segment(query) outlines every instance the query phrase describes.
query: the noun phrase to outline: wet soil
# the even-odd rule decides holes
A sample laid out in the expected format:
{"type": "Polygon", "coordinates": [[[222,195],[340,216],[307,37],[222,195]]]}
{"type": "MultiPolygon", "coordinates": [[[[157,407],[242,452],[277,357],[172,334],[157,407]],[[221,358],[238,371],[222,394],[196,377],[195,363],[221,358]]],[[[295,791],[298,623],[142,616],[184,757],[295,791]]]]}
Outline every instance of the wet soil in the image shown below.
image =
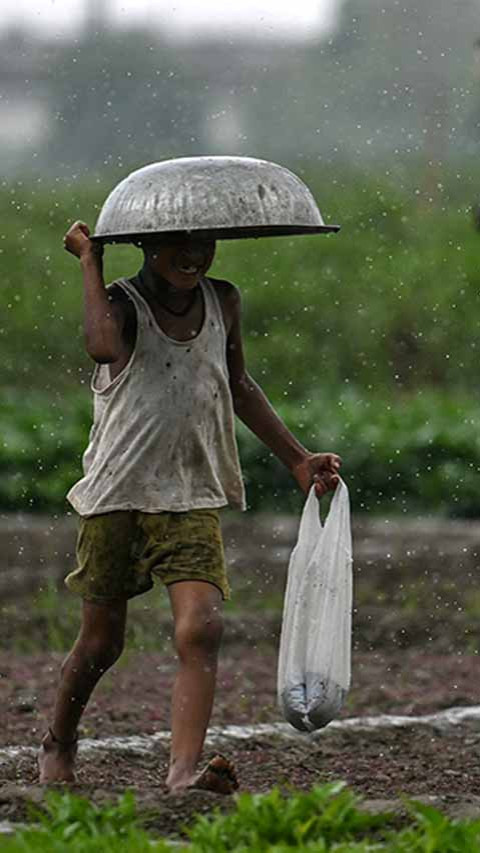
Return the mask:
{"type": "MultiPolygon", "coordinates": [[[[383,807],[390,806],[402,793],[412,797],[434,797],[437,806],[447,811],[480,814],[480,723],[470,722],[451,728],[423,726],[367,732],[328,730],[317,742],[307,737],[287,743],[273,736],[257,735],[245,742],[222,744],[221,750],[235,763],[243,791],[264,792],[276,785],[306,789],[326,781],[342,778],[367,800],[383,800],[383,807]]],[[[480,704],[477,656],[422,654],[417,648],[389,653],[358,653],[354,656],[352,689],[341,717],[380,714],[424,714],[455,705],[480,704]]],[[[167,745],[156,743],[147,756],[128,749],[103,749],[94,755],[81,749],[78,760],[78,783],[71,789],[100,803],[114,798],[128,788],[135,790],[141,810],[151,813],[147,823],[154,831],[168,835],[177,833],[197,813],[206,813],[215,806],[232,807],[227,799],[197,791],[176,799],[169,796],[164,786],[168,757],[167,745]]],[[[169,699],[176,661],[163,653],[131,653],[103,678],[82,721],[81,736],[95,739],[136,734],[149,734],[169,728],[169,699]]],[[[48,721],[62,655],[43,653],[16,658],[2,652],[0,660],[3,724],[0,734],[0,745],[37,746],[48,721]]],[[[248,724],[281,720],[275,701],[276,651],[272,646],[247,650],[244,645],[225,648],[220,666],[218,692],[211,725],[248,724]]],[[[26,819],[28,801],[41,801],[45,791],[38,785],[34,755],[24,755],[4,761],[0,767],[0,819],[19,821],[26,819]]],[[[208,749],[205,760],[213,753],[208,749]]]]}
{"type": "MultiPolygon", "coordinates": [[[[292,743],[279,742],[276,738],[257,737],[239,746],[233,742],[228,752],[238,771],[242,791],[265,792],[276,785],[304,790],[327,781],[342,779],[369,800],[381,801],[385,808],[406,792],[413,798],[430,798],[433,792],[437,807],[451,813],[476,814],[480,811],[480,730],[477,724],[469,724],[446,731],[418,728],[376,732],[335,732],[314,743],[307,739],[292,743]]],[[[213,807],[232,808],[231,799],[200,792],[192,792],[179,798],[170,797],[163,786],[168,757],[165,747],[157,744],[148,756],[108,750],[94,757],[80,754],[78,762],[78,783],[71,789],[100,803],[113,799],[127,788],[134,790],[142,810],[151,811],[149,822],[151,828],[166,835],[178,833],[194,814],[209,812],[213,807]]],[[[25,818],[27,801],[41,801],[43,790],[35,784],[36,774],[33,757],[22,757],[2,770],[4,781],[0,789],[0,815],[1,819],[20,820],[25,818]]]]}
{"type": "MultiPolygon", "coordinates": [[[[480,705],[479,659],[480,635],[480,599],[477,588],[480,527],[434,528],[431,535],[399,526],[395,536],[383,525],[357,532],[352,686],[341,718],[381,714],[426,714],[453,706],[480,705]]],[[[240,743],[233,740],[221,748],[236,764],[242,790],[262,792],[278,784],[304,789],[334,779],[343,779],[376,807],[396,803],[400,795],[426,798],[453,814],[480,814],[480,723],[470,721],[454,727],[420,726],[364,731],[327,729],[320,739],[305,738],[284,742],[273,736],[259,735],[240,743]]],[[[273,550],[262,546],[262,541],[234,528],[229,548],[236,605],[228,610],[212,726],[251,724],[280,721],[275,698],[276,659],[286,565],[294,527],[290,524],[283,539],[277,529],[273,550]],[[242,551],[234,545],[243,539],[246,544],[242,551]]],[[[3,724],[0,730],[0,819],[24,820],[27,802],[42,800],[45,790],[37,785],[34,753],[1,759],[1,748],[11,745],[36,747],[49,721],[63,652],[52,650],[52,637],[69,637],[76,625],[65,624],[64,598],[59,599],[58,613],[37,606],[34,597],[2,610],[0,633],[0,696],[3,724]]],[[[83,717],[80,736],[95,739],[166,731],[169,727],[169,698],[177,662],[171,648],[171,620],[165,609],[141,607],[134,614],[130,646],[116,667],[104,676],[83,717]]],[[[151,829],[166,835],[178,833],[195,813],[230,807],[233,800],[197,791],[179,798],[169,797],[164,787],[168,745],[158,743],[146,754],[108,747],[94,754],[80,750],[78,762],[78,781],[73,790],[100,803],[114,798],[128,788],[134,789],[142,809],[148,810],[151,829]]],[[[265,522],[265,543],[272,532],[265,522]]]]}
{"type": "MultiPolygon", "coordinates": [[[[446,655],[426,654],[413,649],[385,653],[354,653],[351,691],[340,717],[384,714],[410,715],[427,714],[450,706],[480,705],[479,661],[475,655],[446,655]]],[[[169,701],[176,665],[174,654],[130,652],[100,681],[83,718],[80,733],[84,737],[95,738],[149,734],[169,728],[169,701]]],[[[0,730],[0,746],[35,744],[48,725],[60,667],[64,655],[46,653],[16,657],[0,651],[0,698],[2,710],[2,726],[0,730]]],[[[276,705],[276,649],[269,647],[246,649],[243,645],[224,649],[220,662],[216,700],[211,722],[213,726],[242,725],[281,721],[281,716],[276,705]]]]}

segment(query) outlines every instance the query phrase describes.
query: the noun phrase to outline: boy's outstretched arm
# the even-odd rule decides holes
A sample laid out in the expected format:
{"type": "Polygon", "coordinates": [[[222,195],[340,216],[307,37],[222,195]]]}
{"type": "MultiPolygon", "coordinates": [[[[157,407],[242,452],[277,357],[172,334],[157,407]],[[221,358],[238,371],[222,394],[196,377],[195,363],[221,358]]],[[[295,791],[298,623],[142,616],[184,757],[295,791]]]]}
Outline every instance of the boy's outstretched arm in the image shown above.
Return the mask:
{"type": "Polygon", "coordinates": [[[125,312],[121,303],[112,302],[105,287],[103,275],[103,248],[89,239],[90,230],[85,223],[77,221],[69,229],[64,238],[64,248],[79,259],[82,269],[84,289],[84,329],[86,349],[91,358],[100,363],[113,363],[120,357],[124,343],[122,334],[125,323],[125,312]]]}
{"type": "Polygon", "coordinates": [[[227,357],[231,390],[236,414],[257,436],[289,469],[303,491],[307,493],[313,482],[318,497],[335,487],[338,482],[341,459],[336,453],[314,453],[307,451],[288,429],[271,405],[262,390],[247,372],[244,359],[241,329],[241,307],[239,291],[231,285],[226,301],[229,323],[227,347],[227,357]]]}

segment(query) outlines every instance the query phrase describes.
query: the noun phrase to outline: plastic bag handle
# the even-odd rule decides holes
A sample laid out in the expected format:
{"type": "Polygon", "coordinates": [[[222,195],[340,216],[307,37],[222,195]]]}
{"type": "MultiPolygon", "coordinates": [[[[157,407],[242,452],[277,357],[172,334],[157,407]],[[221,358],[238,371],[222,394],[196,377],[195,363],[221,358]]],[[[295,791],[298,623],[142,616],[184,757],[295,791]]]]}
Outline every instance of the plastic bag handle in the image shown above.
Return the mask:
{"type": "Polygon", "coordinates": [[[315,492],[315,487],[313,484],[308,494],[307,500],[304,505],[300,521],[298,535],[298,539],[302,538],[306,526],[312,524],[318,524],[319,533],[322,528],[322,525],[319,512],[318,501],[315,492]]]}
{"type": "Polygon", "coordinates": [[[344,481],[340,477],[329,508],[329,511],[324,523],[324,529],[326,529],[329,522],[341,509],[342,503],[348,510],[349,508],[348,489],[344,481]]]}
{"type": "Polygon", "coordinates": [[[318,520],[319,528],[325,528],[330,518],[333,517],[338,510],[338,505],[345,501],[348,507],[348,488],[343,480],[339,478],[329,509],[327,516],[323,524],[320,517],[318,505],[319,501],[315,493],[315,485],[311,486],[307,499],[304,506],[301,518],[299,530],[299,536],[307,520],[311,521],[313,517],[318,520]]]}
{"type": "Polygon", "coordinates": [[[337,506],[343,502],[348,511],[349,507],[348,490],[346,485],[343,480],[339,478],[326,520],[323,524],[320,515],[319,500],[316,494],[314,483],[311,487],[304,505],[300,521],[297,539],[297,546],[303,540],[310,540],[315,531],[318,537],[318,542],[326,529],[331,521],[343,507],[337,506]]]}

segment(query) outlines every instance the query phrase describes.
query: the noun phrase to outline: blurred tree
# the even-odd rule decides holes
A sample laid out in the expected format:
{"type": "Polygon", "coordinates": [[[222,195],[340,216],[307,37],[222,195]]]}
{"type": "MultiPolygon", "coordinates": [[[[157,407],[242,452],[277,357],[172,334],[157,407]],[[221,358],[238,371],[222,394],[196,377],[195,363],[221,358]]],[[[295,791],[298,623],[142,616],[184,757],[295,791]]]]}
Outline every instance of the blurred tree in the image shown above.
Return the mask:
{"type": "Polygon", "coordinates": [[[11,152],[17,171],[38,168],[54,174],[88,172],[104,174],[109,167],[123,170],[161,157],[224,152],[265,156],[301,168],[302,161],[313,159],[378,163],[378,158],[408,164],[417,157],[434,164],[423,186],[427,196],[439,181],[440,162],[460,160],[471,152],[478,130],[468,116],[477,108],[472,91],[472,34],[480,32],[478,0],[404,0],[385,5],[381,0],[347,0],[343,3],[336,33],[303,43],[231,39],[174,43],[157,30],[117,30],[106,24],[104,6],[92,3],[86,27],[73,42],[30,43],[19,53],[5,36],[0,47],[0,81],[13,100],[19,96],[8,80],[9,67],[16,63],[18,81],[27,79],[31,98],[41,102],[49,115],[48,134],[38,138],[33,162],[31,146],[11,152]]]}

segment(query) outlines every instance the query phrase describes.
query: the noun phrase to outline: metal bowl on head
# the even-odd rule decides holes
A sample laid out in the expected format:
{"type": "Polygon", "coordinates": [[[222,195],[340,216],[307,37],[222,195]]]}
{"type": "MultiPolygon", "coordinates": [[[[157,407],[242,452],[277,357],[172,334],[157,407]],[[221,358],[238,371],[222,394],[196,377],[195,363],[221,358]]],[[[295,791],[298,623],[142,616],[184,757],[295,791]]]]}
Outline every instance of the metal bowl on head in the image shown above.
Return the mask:
{"type": "Polygon", "coordinates": [[[179,158],[153,163],[133,172],[118,184],[107,198],[100,212],[92,239],[105,243],[129,242],[140,243],[152,238],[186,234],[207,239],[231,239],[336,232],[340,226],[325,224],[312,194],[303,181],[286,168],[271,162],[254,158],[222,156],[179,158]]]}

